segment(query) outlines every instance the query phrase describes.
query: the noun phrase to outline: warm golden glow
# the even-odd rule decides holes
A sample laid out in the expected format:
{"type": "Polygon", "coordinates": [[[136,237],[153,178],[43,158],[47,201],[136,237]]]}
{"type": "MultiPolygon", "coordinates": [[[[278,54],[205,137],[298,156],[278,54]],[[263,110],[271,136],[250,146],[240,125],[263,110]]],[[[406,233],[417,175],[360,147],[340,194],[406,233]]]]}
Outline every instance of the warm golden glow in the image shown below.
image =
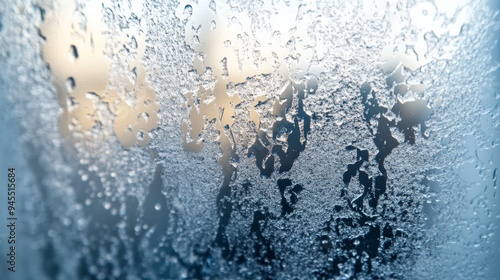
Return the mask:
{"type": "MultiPolygon", "coordinates": [[[[145,71],[140,62],[145,50],[145,30],[139,34],[131,36],[122,35],[120,39],[124,41],[135,40],[137,56],[130,64],[129,70],[134,78],[128,81],[123,91],[131,93],[137,100],[135,105],[128,104],[120,91],[109,90],[110,78],[110,61],[105,52],[107,42],[103,34],[107,29],[101,20],[102,3],[95,1],[87,3],[83,11],[77,11],[73,1],[61,1],[55,3],[54,9],[49,11],[40,29],[45,39],[43,50],[44,59],[49,65],[53,76],[53,80],[57,93],[57,97],[63,111],[59,122],[61,133],[68,138],[75,133],[80,133],[84,135],[93,128],[98,127],[102,122],[97,111],[98,104],[106,104],[109,111],[115,116],[114,123],[114,131],[121,144],[126,147],[130,147],[137,143],[145,146],[150,140],[150,131],[157,127],[159,119],[157,115],[158,107],[154,90],[148,85],[145,79],[145,71]]],[[[134,6],[135,10],[140,9],[134,6]]]]}

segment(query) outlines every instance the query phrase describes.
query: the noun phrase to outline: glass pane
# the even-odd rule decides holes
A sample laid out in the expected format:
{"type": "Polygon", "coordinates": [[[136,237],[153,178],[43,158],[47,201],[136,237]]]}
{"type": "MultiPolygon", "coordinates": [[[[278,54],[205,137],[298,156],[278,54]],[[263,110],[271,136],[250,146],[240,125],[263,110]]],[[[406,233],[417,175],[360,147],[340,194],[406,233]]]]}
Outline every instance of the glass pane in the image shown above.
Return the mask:
{"type": "Polygon", "coordinates": [[[4,186],[0,193],[0,274],[2,279],[490,279],[500,277],[500,209],[498,195],[498,171],[500,164],[500,5],[495,1],[411,1],[223,1],[207,0],[187,1],[25,1],[5,0],[0,7],[0,144],[0,182],[4,186]]]}

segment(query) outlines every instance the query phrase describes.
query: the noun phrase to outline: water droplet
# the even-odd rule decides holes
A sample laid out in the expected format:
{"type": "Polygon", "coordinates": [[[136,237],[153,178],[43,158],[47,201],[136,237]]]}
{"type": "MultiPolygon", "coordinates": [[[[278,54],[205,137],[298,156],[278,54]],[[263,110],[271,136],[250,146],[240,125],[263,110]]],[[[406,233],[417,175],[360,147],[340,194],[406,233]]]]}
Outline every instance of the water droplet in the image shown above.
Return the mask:
{"type": "Polygon", "coordinates": [[[66,81],[66,86],[68,93],[70,93],[74,90],[75,86],[75,81],[73,77],[69,77],[66,81]]]}
{"type": "Polygon", "coordinates": [[[78,59],[78,51],[76,46],[75,45],[71,45],[70,48],[70,57],[73,61],[77,59],[78,59]]]}

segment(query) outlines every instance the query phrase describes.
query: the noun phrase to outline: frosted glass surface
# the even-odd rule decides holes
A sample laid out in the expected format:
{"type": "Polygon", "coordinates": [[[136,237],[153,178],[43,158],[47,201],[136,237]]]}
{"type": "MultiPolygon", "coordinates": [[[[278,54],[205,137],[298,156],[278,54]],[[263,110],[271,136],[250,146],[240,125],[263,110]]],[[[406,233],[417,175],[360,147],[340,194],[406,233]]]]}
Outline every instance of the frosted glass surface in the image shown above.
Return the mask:
{"type": "MultiPolygon", "coordinates": [[[[0,121],[0,184],[7,182],[7,167],[17,168],[17,247],[16,272],[8,272],[8,227],[0,226],[0,279],[498,279],[500,275],[500,209],[498,195],[498,171],[500,164],[500,5],[494,1],[221,1],[209,0],[187,1],[4,1],[0,7],[0,121]]],[[[7,222],[7,189],[0,191],[0,219],[7,222]]]]}

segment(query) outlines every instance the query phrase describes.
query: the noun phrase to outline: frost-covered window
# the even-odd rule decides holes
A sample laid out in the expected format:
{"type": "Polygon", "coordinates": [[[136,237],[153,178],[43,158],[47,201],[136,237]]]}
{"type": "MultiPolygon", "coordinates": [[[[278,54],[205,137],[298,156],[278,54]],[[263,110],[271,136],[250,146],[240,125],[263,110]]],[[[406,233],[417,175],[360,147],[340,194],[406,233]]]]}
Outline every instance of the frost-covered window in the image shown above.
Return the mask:
{"type": "Polygon", "coordinates": [[[0,181],[0,279],[493,279],[500,278],[500,203],[497,192],[500,158],[500,5],[494,0],[377,1],[269,1],[197,0],[161,1],[5,0],[0,6],[0,181]]]}

